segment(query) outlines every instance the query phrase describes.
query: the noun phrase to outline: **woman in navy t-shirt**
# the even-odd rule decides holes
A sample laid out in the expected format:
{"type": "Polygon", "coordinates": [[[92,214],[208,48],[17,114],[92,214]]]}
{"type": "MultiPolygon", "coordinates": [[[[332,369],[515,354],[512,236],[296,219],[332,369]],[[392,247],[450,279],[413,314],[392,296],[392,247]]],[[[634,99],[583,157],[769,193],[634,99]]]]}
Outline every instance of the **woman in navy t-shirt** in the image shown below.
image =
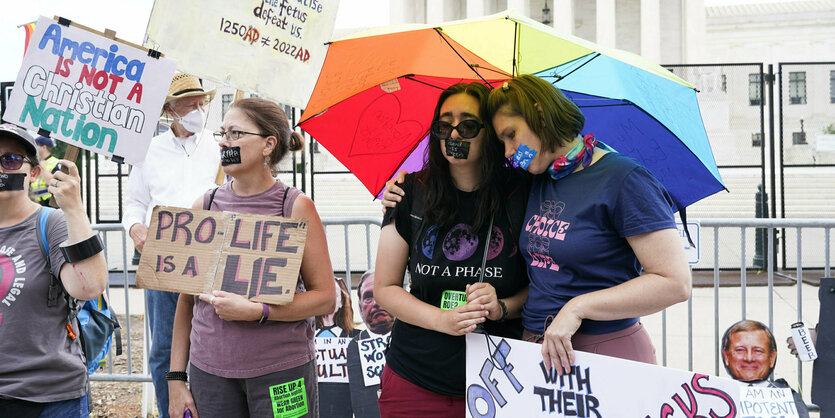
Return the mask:
{"type": "Polygon", "coordinates": [[[526,340],[541,342],[544,365],[567,371],[573,362],[575,349],[655,364],[654,347],[637,317],[654,313],[689,298],[691,277],[673,216],[674,204],[664,188],[646,169],[632,159],[621,155],[590,135],[579,136],[585,120],[578,107],[547,81],[531,75],[521,75],[493,90],[488,101],[487,112],[508,158],[535,175],[520,238],[520,245],[531,282],[529,296],[522,313],[526,340]]]}

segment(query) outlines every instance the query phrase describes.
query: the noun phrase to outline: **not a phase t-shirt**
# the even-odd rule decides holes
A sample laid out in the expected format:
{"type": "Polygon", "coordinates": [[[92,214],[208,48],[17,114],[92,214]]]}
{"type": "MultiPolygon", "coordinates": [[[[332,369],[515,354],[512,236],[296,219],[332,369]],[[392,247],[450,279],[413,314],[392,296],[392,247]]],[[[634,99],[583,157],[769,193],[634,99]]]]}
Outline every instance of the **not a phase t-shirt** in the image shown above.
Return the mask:
{"type": "MultiPolygon", "coordinates": [[[[530,291],[522,313],[524,328],[537,333],[543,333],[548,316],[554,316],[572,297],[615,286],[640,275],[641,267],[626,237],[667,228],[676,228],[672,199],[658,180],[634,160],[615,152],[609,152],[593,164],[582,170],[555,181],[546,174],[534,177],[520,240],[530,279],[530,291]]],[[[588,334],[601,334],[621,330],[637,322],[637,317],[612,321],[583,320],[578,332],[588,334]]]]}
{"type": "MultiPolygon", "coordinates": [[[[458,207],[462,208],[449,229],[426,223],[419,238],[413,247],[410,196],[424,196],[419,192],[414,192],[415,187],[421,187],[413,174],[407,176],[403,186],[406,195],[397,207],[388,210],[384,219],[384,226],[394,219],[396,230],[410,246],[409,270],[411,279],[410,293],[424,302],[439,308],[444,290],[465,291],[466,285],[478,282],[488,225],[482,226],[479,231],[472,231],[473,210],[467,209],[475,207],[475,193],[457,191],[458,207]]],[[[465,337],[449,335],[396,320],[387,354],[387,365],[400,376],[428,390],[444,395],[463,396],[465,389],[465,337]]],[[[506,298],[515,294],[528,283],[523,263],[509,227],[508,214],[496,214],[485,270],[484,281],[495,287],[499,298],[506,298]]],[[[485,328],[489,334],[521,339],[521,321],[517,319],[503,322],[486,321],[485,328]]],[[[515,219],[513,227],[517,228],[522,219],[515,219]]],[[[514,197],[525,199],[524,193],[516,193],[514,197]]]]}

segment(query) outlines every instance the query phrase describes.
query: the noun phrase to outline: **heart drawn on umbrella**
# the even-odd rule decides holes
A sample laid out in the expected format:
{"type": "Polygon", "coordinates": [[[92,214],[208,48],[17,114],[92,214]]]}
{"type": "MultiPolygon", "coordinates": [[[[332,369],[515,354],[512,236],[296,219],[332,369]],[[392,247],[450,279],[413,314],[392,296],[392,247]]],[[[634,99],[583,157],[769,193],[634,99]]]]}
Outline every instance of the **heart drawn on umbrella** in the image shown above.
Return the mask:
{"type": "Polygon", "coordinates": [[[394,94],[385,94],[372,101],[361,113],[349,154],[350,157],[377,154],[388,154],[398,152],[411,147],[424,136],[425,131],[420,122],[413,120],[400,120],[402,107],[399,99],[394,94]]]}

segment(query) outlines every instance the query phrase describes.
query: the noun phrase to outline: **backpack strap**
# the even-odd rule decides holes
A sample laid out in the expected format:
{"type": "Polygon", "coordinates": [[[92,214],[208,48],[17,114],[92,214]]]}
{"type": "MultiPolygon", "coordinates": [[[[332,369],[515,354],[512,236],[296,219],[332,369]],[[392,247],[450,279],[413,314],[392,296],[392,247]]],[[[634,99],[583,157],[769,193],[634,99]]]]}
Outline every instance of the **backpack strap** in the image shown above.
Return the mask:
{"type": "Polygon", "coordinates": [[[211,210],[211,207],[216,193],[219,188],[220,187],[215,187],[212,191],[210,195],[208,205],[204,208],[207,210],[211,210]]]}
{"type": "Polygon", "coordinates": [[[47,268],[51,277],[48,290],[47,307],[56,307],[59,294],[61,293],[63,287],[58,279],[56,274],[52,269],[50,254],[50,250],[47,238],[48,218],[55,209],[51,207],[42,207],[39,212],[39,218],[36,224],[36,234],[42,254],[47,264],[47,268]]]}

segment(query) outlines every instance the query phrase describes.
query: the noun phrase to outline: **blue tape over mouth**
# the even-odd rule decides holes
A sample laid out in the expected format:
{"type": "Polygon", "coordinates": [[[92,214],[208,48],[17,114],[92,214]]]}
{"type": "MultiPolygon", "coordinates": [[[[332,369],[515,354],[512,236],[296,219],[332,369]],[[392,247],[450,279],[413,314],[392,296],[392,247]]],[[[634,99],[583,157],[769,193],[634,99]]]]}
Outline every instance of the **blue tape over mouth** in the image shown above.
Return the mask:
{"type": "Polygon", "coordinates": [[[527,170],[527,168],[530,164],[537,153],[537,151],[530,148],[525,145],[519,145],[519,146],[514,154],[511,159],[511,161],[515,166],[520,167],[525,170],[527,170]]]}

